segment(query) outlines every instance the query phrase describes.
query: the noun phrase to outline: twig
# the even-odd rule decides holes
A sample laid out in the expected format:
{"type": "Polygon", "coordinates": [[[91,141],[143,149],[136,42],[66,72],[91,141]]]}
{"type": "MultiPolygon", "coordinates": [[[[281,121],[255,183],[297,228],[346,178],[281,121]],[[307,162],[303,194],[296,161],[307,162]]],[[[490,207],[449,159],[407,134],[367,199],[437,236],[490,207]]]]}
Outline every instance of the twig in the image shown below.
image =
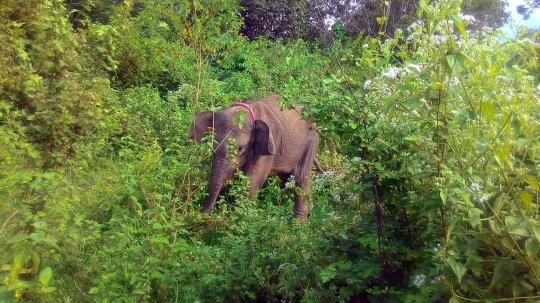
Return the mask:
{"type": "Polygon", "coordinates": [[[1,229],[0,230],[0,234],[1,234],[9,221],[18,213],[19,213],[19,210],[17,210],[13,212],[7,219],[4,223],[1,229]]]}

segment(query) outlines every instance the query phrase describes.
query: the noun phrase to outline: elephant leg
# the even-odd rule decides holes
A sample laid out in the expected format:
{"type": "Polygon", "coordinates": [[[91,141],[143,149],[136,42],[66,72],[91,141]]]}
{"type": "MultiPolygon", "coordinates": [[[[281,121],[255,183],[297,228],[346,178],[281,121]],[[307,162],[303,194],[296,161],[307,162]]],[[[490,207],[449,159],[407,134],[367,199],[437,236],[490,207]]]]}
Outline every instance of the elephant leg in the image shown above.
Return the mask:
{"type": "Polygon", "coordinates": [[[274,156],[265,156],[264,158],[260,157],[255,161],[253,165],[248,168],[244,173],[250,180],[249,196],[252,198],[263,185],[269,174],[271,170],[274,156]]]}
{"type": "Polygon", "coordinates": [[[314,132],[309,135],[305,151],[295,169],[296,186],[300,188],[299,192],[295,192],[295,215],[301,222],[305,222],[308,217],[310,195],[309,190],[309,179],[314,161],[319,141],[318,135],[314,132]]]}

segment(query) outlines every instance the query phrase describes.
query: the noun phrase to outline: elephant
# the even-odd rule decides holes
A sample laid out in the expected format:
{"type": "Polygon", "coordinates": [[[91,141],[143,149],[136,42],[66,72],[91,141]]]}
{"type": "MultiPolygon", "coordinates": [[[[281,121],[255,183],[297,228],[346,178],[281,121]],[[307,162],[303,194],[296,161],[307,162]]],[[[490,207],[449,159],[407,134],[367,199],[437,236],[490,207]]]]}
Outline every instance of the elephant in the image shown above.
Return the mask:
{"type": "Polygon", "coordinates": [[[308,219],[308,201],[304,201],[304,196],[308,195],[308,179],[315,163],[318,170],[322,171],[315,157],[319,143],[319,133],[314,129],[315,125],[311,120],[303,119],[297,109],[282,109],[278,102],[280,97],[273,95],[255,101],[237,102],[231,107],[227,107],[215,112],[211,111],[206,111],[199,113],[191,124],[188,137],[200,143],[205,132],[213,130],[215,134],[214,143],[214,153],[211,165],[212,169],[209,181],[208,194],[204,200],[201,212],[206,213],[211,212],[221,189],[228,179],[232,178],[235,171],[239,169],[250,179],[249,197],[253,196],[260,189],[270,173],[275,172],[280,176],[281,180],[287,180],[290,176],[294,176],[296,186],[302,189],[295,192],[294,214],[296,218],[303,222],[308,219]],[[242,127],[232,122],[236,115],[246,115],[242,127]],[[229,138],[235,139],[237,151],[229,154],[227,148],[232,147],[228,142],[229,138]]]}

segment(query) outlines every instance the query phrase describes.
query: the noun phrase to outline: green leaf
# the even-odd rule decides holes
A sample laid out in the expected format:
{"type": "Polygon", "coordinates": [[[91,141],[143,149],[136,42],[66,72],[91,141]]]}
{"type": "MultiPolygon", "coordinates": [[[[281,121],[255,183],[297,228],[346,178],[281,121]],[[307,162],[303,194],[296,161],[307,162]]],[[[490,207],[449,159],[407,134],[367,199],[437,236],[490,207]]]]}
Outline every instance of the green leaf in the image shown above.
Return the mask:
{"type": "Polygon", "coordinates": [[[470,203],[470,196],[469,192],[461,188],[452,188],[452,191],[459,195],[463,200],[464,202],[469,203],[470,203]]]}
{"type": "Polygon", "coordinates": [[[450,14],[450,16],[454,22],[455,25],[463,36],[464,37],[466,38],[467,36],[467,32],[466,34],[465,28],[461,19],[458,14],[450,14]]]}
{"type": "Polygon", "coordinates": [[[483,214],[483,211],[477,208],[473,208],[469,210],[470,224],[474,227],[475,227],[481,223],[481,214],[483,214]]]}
{"type": "Polygon", "coordinates": [[[460,262],[450,258],[447,262],[450,266],[454,273],[458,279],[458,283],[461,283],[461,280],[465,274],[467,270],[465,266],[460,262]]]}
{"type": "Polygon", "coordinates": [[[440,189],[440,196],[443,203],[444,204],[446,204],[447,198],[447,193],[445,189],[440,189]]]}
{"type": "Polygon", "coordinates": [[[421,102],[413,98],[407,98],[404,103],[410,110],[412,110],[416,108],[422,104],[421,102]]]}
{"type": "Polygon", "coordinates": [[[396,55],[403,59],[408,60],[410,60],[410,57],[406,54],[408,53],[403,52],[400,52],[396,53],[396,55]]]}
{"type": "Polygon", "coordinates": [[[6,242],[8,243],[6,244],[10,244],[20,242],[28,239],[30,237],[26,234],[19,234],[15,236],[6,242]]]}
{"type": "Polygon", "coordinates": [[[510,149],[507,147],[503,148],[498,148],[494,150],[494,156],[497,162],[501,168],[503,168],[505,163],[509,166],[510,170],[513,170],[513,163],[511,162],[510,155],[510,149]]]}
{"type": "Polygon", "coordinates": [[[26,289],[31,287],[32,286],[29,282],[20,280],[20,281],[14,283],[9,286],[7,290],[9,291],[16,290],[26,289]]]}
{"type": "Polygon", "coordinates": [[[13,264],[15,268],[22,269],[26,263],[31,257],[31,256],[30,252],[28,248],[23,248],[17,250],[14,257],[14,264],[13,264]]]}
{"type": "Polygon", "coordinates": [[[487,202],[491,207],[494,213],[498,213],[504,204],[504,199],[501,198],[502,192],[497,192],[497,193],[492,195],[488,198],[487,202]]]}
{"type": "Polygon", "coordinates": [[[491,120],[495,118],[495,115],[496,111],[494,106],[491,102],[487,101],[485,102],[481,102],[481,106],[480,107],[481,111],[487,118],[491,120]]]}
{"type": "Polygon", "coordinates": [[[48,285],[52,277],[52,270],[50,267],[46,267],[40,272],[38,280],[44,285],[48,285]]]}
{"type": "Polygon", "coordinates": [[[532,227],[533,232],[536,237],[537,240],[540,240],[540,229],[535,223],[532,227]]]}
{"type": "Polygon", "coordinates": [[[540,249],[540,242],[535,238],[530,238],[525,241],[525,250],[530,259],[534,259],[537,255],[540,249]]]}
{"type": "Polygon", "coordinates": [[[46,293],[50,293],[56,291],[57,288],[55,287],[46,287],[41,290],[46,293]]]}
{"type": "Polygon", "coordinates": [[[153,243],[160,244],[158,243],[165,244],[169,244],[169,239],[163,236],[157,235],[153,237],[152,236],[151,242],[153,243]]]}
{"type": "Polygon", "coordinates": [[[524,228],[517,228],[513,230],[508,231],[511,233],[517,235],[526,237],[530,236],[530,234],[528,230],[524,228]]]}
{"type": "Polygon", "coordinates": [[[491,283],[491,287],[497,286],[498,285],[508,279],[514,277],[514,272],[516,261],[512,260],[503,260],[498,262],[495,266],[495,268],[493,278],[491,283]]]}
{"type": "Polygon", "coordinates": [[[47,225],[48,224],[44,221],[37,221],[32,224],[32,225],[37,228],[36,229],[40,230],[44,229],[47,225]]]}
{"type": "Polygon", "coordinates": [[[518,193],[523,204],[528,211],[532,211],[532,195],[527,191],[520,190],[522,191],[518,191],[518,193]]]}
{"type": "Polygon", "coordinates": [[[452,303],[462,303],[463,301],[463,300],[455,296],[454,296],[447,302],[452,303]]]}
{"type": "Polygon", "coordinates": [[[332,265],[330,265],[322,270],[320,273],[321,280],[325,283],[333,279],[337,274],[337,272],[334,266],[332,265]]]}
{"type": "Polygon", "coordinates": [[[512,292],[515,297],[522,296],[520,295],[525,294],[525,290],[521,284],[520,282],[514,282],[512,286],[512,292]]]}
{"type": "Polygon", "coordinates": [[[33,265],[32,269],[32,273],[35,274],[38,272],[40,265],[41,260],[40,259],[39,255],[34,251],[31,251],[30,253],[33,265]]]}
{"type": "Polygon", "coordinates": [[[391,100],[387,102],[385,108],[385,113],[389,115],[393,113],[395,111],[396,107],[396,101],[392,100],[391,100]]]}
{"type": "Polygon", "coordinates": [[[48,238],[44,238],[40,240],[45,243],[46,243],[59,250],[61,249],[59,247],[53,239],[48,238]]]}
{"type": "Polygon", "coordinates": [[[527,175],[527,181],[533,190],[535,190],[535,191],[539,189],[538,183],[537,179],[533,176],[531,175],[527,175]]]}
{"type": "Polygon", "coordinates": [[[32,240],[36,242],[41,242],[45,237],[43,233],[44,232],[39,232],[41,233],[33,233],[28,237],[32,240]]]}
{"type": "Polygon", "coordinates": [[[99,293],[99,288],[95,287],[92,287],[89,292],[89,294],[95,294],[99,293]]]}

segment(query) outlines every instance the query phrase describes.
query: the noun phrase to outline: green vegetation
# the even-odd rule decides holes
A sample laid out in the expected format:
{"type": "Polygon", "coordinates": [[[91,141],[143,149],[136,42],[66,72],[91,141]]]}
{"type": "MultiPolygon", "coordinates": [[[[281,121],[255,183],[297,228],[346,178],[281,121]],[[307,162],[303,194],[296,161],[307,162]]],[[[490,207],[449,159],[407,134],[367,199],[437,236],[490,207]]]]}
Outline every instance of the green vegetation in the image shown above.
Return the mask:
{"type": "Polygon", "coordinates": [[[240,2],[229,0],[179,1],[70,1],[4,0],[0,5],[0,204],[0,302],[347,302],[377,301],[400,302],[448,301],[453,302],[535,302],[540,299],[540,224],[539,211],[540,85],[538,35],[520,32],[514,41],[502,39],[500,31],[471,31],[459,12],[459,1],[418,1],[416,9],[407,11],[408,25],[387,24],[395,18],[382,0],[376,23],[382,34],[352,34],[346,22],[336,23],[326,37],[294,35],[247,38],[238,34],[243,24],[240,2]],[[210,215],[199,214],[209,171],[199,166],[212,157],[211,145],[198,145],[187,138],[190,123],[198,111],[228,106],[234,101],[259,98],[274,93],[281,95],[285,105],[302,104],[305,114],[315,118],[322,139],[318,157],[327,173],[313,176],[311,218],[303,225],[292,218],[293,189],[282,189],[273,177],[253,200],[246,196],[249,181],[239,173],[210,215]],[[392,38],[383,31],[392,28],[392,38]]]}

